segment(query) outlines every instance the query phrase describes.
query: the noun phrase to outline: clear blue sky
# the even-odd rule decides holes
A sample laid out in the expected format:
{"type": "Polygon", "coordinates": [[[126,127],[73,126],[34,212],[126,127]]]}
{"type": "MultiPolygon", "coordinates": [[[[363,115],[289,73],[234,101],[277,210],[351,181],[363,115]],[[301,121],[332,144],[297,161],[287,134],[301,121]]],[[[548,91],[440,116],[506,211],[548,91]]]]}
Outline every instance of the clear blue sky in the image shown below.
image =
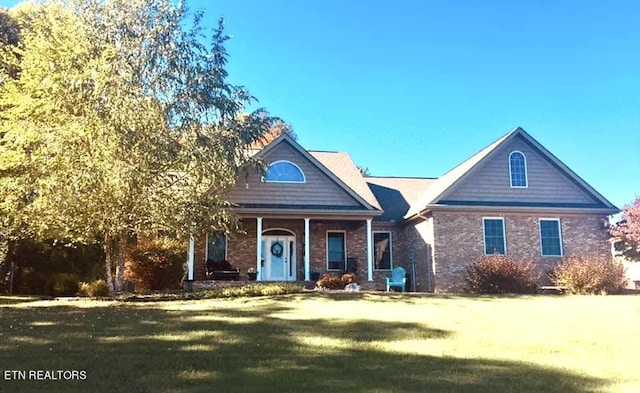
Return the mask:
{"type": "MultiPolygon", "coordinates": [[[[640,192],[640,1],[469,1],[255,0],[186,1],[192,9],[204,9],[206,24],[213,26],[220,15],[226,19],[227,33],[234,37],[228,44],[230,81],[244,85],[260,100],[259,105],[292,124],[301,144],[309,149],[348,151],[357,164],[368,167],[373,175],[420,176],[437,177],[517,126],[521,126],[618,207],[632,201],[640,192]]],[[[11,6],[17,2],[0,0],[0,5],[11,6]]]]}

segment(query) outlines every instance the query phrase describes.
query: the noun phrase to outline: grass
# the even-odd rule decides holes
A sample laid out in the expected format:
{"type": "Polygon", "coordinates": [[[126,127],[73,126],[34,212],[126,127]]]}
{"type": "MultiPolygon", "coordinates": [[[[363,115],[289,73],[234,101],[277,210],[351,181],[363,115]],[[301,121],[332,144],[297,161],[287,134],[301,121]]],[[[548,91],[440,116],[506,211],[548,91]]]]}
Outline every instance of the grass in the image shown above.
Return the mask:
{"type": "Polygon", "coordinates": [[[81,300],[72,301],[0,298],[0,369],[5,370],[86,370],[85,381],[32,381],[0,379],[0,391],[95,392],[497,392],[640,392],[637,358],[640,347],[640,298],[636,296],[561,296],[491,297],[386,295],[357,293],[308,293],[269,297],[141,303],[81,300]]]}

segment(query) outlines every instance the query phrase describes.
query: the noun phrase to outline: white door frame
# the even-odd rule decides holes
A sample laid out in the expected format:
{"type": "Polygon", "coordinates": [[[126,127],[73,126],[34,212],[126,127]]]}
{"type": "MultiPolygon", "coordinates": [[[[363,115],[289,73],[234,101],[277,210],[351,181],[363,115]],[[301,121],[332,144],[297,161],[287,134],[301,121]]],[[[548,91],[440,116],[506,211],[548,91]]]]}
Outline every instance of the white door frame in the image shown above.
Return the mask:
{"type": "Polygon", "coordinates": [[[263,277],[263,281],[295,281],[296,277],[296,271],[297,267],[296,260],[296,239],[294,235],[271,235],[267,234],[262,236],[262,241],[264,245],[262,252],[263,252],[263,256],[264,266],[262,267],[263,277]],[[272,258],[271,247],[273,241],[283,241],[283,253],[282,257],[284,261],[283,271],[284,275],[275,277],[272,275],[271,256],[272,258]]]}

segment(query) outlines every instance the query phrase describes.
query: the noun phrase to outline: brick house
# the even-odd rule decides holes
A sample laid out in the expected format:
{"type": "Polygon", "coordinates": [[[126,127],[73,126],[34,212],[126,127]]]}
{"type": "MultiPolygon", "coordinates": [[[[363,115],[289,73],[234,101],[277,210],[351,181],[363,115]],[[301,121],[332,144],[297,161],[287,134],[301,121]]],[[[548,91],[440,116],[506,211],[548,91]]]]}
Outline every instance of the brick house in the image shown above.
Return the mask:
{"type": "Polygon", "coordinates": [[[228,199],[237,205],[233,210],[242,220],[243,234],[231,235],[211,234],[190,244],[189,277],[196,280],[205,280],[205,260],[228,260],[246,279],[248,268],[255,268],[260,281],[310,281],[312,271],[337,272],[356,269],[362,286],[371,289],[384,289],[384,280],[394,266],[403,266],[411,276],[409,288],[415,287],[417,291],[459,292],[464,289],[465,266],[480,256],[497,252],[534,260],[543,271],[551,268],[562,256],[582,253],[611,255],[604,221],[619,210],[522,129],[518,127],[439,178],[363,177],[347,153],[306,150],[287,135],[282,135],[257,153],[269,167],[264,175],[254,172],[240,179],[228,199]]]}

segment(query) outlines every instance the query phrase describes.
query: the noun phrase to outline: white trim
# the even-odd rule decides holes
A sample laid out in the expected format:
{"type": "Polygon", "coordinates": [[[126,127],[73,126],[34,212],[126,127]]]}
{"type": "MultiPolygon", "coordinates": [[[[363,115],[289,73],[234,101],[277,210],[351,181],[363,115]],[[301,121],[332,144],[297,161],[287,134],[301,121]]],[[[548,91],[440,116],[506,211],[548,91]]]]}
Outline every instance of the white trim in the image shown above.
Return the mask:
{"type": "Polygon", "coordinates": [[[564,256],[563,247],[562,229],[561,222],[560,218],[549,218],[541,217],[538,219],[539,239],[541,256],[546,257],[560,257],[564,256]],[[556,221],[558,226],[558,231],[560,247],[560,255],[545,255],[543,252],[542,240],[541,223],[543,221],[556,221]]]}
{"type": "Polygon", "coordinates": [[[305,271],[304,280],[306,281],[310,281],[310,218],[304,218],[304,225],[305,235],[304,233],[305,242],[304,267],[305,271]]]}
{"type": "Polygon", "coordinates": [[[494,254],[487,254],[486,251],[486,243],[485,224],[485,220],[502,220],[503,237],[504,251],[504,255],[507,255],[507,249],[506,232],[505,217],[493,217],[489,216],[487,217],[482,217],[483,242],[483,252],[485,256],[489,256],[494,254]]]}
{"type": "Polygon", "coordinates": [[[256,256],[256,263],[257,281],[262,281],[262,231],[263,221],[262,223],[263,217],[256,217],[257,223],[257,232],[256,237],[257,235],[256,256]]]}
{"type": "Polygon", "coordinates": [[[346,267],[347,257],[347,238],[345,230],[327,230],[325,238],[326,243],[325,258],[325,264],[327,271],[344,271],[346,267]],[[329,262],[329,243],[328,239],[330,233],[342,233],[344,241],[344,254],[343,269],[330,269],[328,264],[329,262]]]}
{"type": "MultiPolygon", "coordinates": [[[[205,236],[205,246],[204,261],[206,262],[208,259],[208,242],[209,234],[208,232],[205,236]]],[[[225,260],[228,260],[228,238],[226,234],[225,233],[221,233],[221,235],[225,237],[225,260]]]]}
{"type": "MultiPolygon", "coordinates": [[[[264,175],[261,180],[266,183],[282,183],[297,184],[301,184],[306,183],[306,177],[303,170],[296,164],[295,163],[288,160],[277,160],[272,162],[268,165],[267,169],[272,166],[279,163],[287,163],[292,165],[299,170],[301,175],[302,175],[303,180],[301,181],[287,181],[271,180],[267,180],[264,175]]],[[[265,173],[266,175],[266,170],[265,173]]]]}
{"type": "Polygon", "coordinates": [[[511,188],[528,188],[528,171],[526,155],[521,151],[517,150],[515,150],[510,153],[508,158],[509,176],[509,183],[511,188]],[[524,162],[524,168],[525,186],[514,186],[513,183],[511,164],[511,156],[516,153],[518,153],[522,155],[524,162]]]}
{"type": "Polygon", "coordinates": [[[188,257],[187,266],[188,264],[188,274],[187,279],[191,282],[194,278],[194,272],[195,250],[195,240],[193,234],[190,234],[189,240],[188,257]]]}
{"type": "Polygon", "coordinates": [[[282,235],[285,236],[291,236],[296,237],[296,236],[295,232],[287,228],[281,227],[283,228],[277,227],[273,227],[275,228],[267,228],[262,230],[262,235],[265,236],[279,236],[277,235],[271,235],[267,232],[274,231],[281,231],[288,232],[288,235],[282,235]]]}
{"type": "Polygon", "coordinates": [[[367,234],[366,232],[367,242],[367,265],[368,269],[367,276],[367,280],[372,283],[373,279],[373,244],[372,223],[372,219],[366,219],[366,228],[367,234]]]}
{"type": "Polygon", "coordinates": [[[373,270],[378,271],[382,271],[387,272],[392,270],[393,268],[393,236],[393,232],[391,231],[372,231],[373,239],[375,242],[375,234],[380,233],[385,233],[389,235],[389,245],[390,265],[389,269],[375,269],[375,265],[373,270]]]}

